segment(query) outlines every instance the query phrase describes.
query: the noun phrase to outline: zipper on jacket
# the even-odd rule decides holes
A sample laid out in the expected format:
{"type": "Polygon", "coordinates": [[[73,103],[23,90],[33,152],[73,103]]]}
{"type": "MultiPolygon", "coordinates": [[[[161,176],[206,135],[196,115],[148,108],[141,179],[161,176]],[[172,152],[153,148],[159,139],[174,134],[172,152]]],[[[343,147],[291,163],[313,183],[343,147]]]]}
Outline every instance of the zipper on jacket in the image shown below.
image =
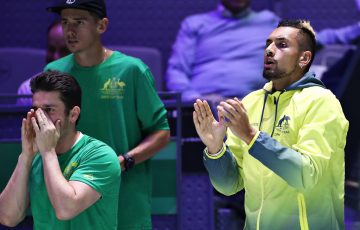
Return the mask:
{"type": "Polygon", "coordinates": [[[302,193],[298,193],[297,197],[298,201],[299,215],[300,229],[303,230],[309,230],[307,218],[306,209],[305,199],[303,194],[302,193]]]}
{"type": "Polygon", "coordinates": [[[271,135],[272,138],[276,127],[277,118],[278,108],[278,107],[280,99],[280,97],[282,94],[283,93],[286,91],[284,90],[279,94],[278,98],[274,97],[275,111],[275,116],[274,120],[273,127],[271,135]]]}
{"type": "Polygon", "coordinates": [[[263,106],[261,116],[260,118],[259,131],[261,131],[262,123],[265,109],[266,105],[267,98],[269,93],[266,91],[265,92],[263,106]]]}

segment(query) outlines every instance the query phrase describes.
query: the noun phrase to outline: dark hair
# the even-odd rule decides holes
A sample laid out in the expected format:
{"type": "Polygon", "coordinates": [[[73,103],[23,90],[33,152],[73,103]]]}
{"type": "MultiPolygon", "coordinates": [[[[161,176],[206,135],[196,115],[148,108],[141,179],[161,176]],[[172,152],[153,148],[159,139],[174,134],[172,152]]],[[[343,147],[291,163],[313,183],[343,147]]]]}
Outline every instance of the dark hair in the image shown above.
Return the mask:
{"type": "MultiPolygon", "coordinates": [[[[68,115],[71,109],[75,106],[81,107],[81,98],[82,94],[81,89],[76,79],[68,74],[57,71],[46,71],[48,72],[43,72],[37,75],[30,80],[31,91],[33,94],[39,91],[43,91],[50,92],[55,91],[60,93],[60,100],[64,103],[65,107],[65,114],[68,115]]],[[[78,118],[77,122],[80,119],[78,118]]]]}
{"type": "Polygon", "coordinates": [[[312,57],[308,65],[306,66],[305,71],[306,72],[309,70],[312,63],[315,57],[316,43],[316,37],[315,32],[310,23],[308,20],[298,19],[294,19],[296,20],[284,20],[280,21],[277,27],[277,28],[282,27],[291,27],[299,29],[298,40],[299,46],[302,51],[309,51],[312,53],[312,57]]]}

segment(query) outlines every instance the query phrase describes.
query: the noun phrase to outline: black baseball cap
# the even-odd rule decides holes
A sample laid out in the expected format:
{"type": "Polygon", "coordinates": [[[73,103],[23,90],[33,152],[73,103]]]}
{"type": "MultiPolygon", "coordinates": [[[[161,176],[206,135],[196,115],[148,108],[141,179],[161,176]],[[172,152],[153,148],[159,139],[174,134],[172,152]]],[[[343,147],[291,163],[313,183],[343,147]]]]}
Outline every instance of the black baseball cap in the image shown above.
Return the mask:
{"type": "Polygon", "coordinates": [[[46,9],[51,12],[54,12],[60,14],[61,10],[69,8],[75,9],[79,9],[84,10],[95,13],[101,19],[107,16],[105,2],[104,0],[58,0],[56,4],[47,8],[46,9]]]}

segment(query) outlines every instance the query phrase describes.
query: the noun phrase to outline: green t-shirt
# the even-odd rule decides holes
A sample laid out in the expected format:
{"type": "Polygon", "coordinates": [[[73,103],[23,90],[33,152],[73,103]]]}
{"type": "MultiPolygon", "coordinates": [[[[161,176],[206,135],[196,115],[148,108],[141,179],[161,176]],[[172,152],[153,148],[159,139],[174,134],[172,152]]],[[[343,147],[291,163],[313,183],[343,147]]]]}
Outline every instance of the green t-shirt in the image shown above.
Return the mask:
{"type": "MultiPolygon", "coordinates": [[[[78,127],[82,131],[110,145],[118,155],[123,154],[134,148],[148,135],[157,130],[168,130],[167,112],[155,89],[153,77],[148,67],[140,60],[115,51],[109,58],[99,65],[92,67],[81,67],[74,60],[74,55],[72,54],[49,64],[44,70],[57,70],[68,73],[76,78],[82,89],[83,97],[81,111],[81,116],[78,127]]],[[[118,229],[151,229],[151,199],[152,183],[150,161],[145,161],[144,163],[138,164],[132,169],[122,174],[122,182],[120,190],[118,229]]]]}
{"type": "Polygon", "coordinates": [[[29,186],[30,194],[30,204],[34,222],[34,229],[39,230],[76,230],[80,229],[113,230],[117,228],[117,215],[118,207],[117,203],[119,195],[120,177],[121,172],[117,156],[111,148],[102,142],[86,135],[85,135],[67,152],[58,156],[59,164],[65,178],[70,181],[79,181],[90,186],[100,194],[101,198],[92,205],[71,220],[62,221],[57,219],[53,208],[48,196],[44,178],[42,157],[38,154],[34,159],[30,176],[29,186]]]}

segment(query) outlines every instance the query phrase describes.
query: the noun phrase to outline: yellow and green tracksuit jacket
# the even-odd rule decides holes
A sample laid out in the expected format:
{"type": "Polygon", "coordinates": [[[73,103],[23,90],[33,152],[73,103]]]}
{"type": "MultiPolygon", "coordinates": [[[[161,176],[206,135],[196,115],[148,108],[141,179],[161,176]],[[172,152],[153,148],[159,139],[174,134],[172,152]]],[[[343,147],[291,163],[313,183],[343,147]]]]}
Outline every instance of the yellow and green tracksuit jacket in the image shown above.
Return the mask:
{"type": "Polygon", "coordinates": [[[331,230],[344,229],[344,150],[348,125],[339,102],[331,92],[325,88],[321,81],[316,79],[312,73],[306,75],[283,91],[272,92],[272,82],[267,83],[263,89],[253,92],[243,99],[252,126],[260,130],[249,145],[245,143],[228,130],[226,143],[221,153],[214,158],[204,153],[204,163],[209,173],[211,181],[216,190],[225,195],[231,195],[245,188],[245,202],[246,222],[245,229],[296,230],[331,230]]]}

